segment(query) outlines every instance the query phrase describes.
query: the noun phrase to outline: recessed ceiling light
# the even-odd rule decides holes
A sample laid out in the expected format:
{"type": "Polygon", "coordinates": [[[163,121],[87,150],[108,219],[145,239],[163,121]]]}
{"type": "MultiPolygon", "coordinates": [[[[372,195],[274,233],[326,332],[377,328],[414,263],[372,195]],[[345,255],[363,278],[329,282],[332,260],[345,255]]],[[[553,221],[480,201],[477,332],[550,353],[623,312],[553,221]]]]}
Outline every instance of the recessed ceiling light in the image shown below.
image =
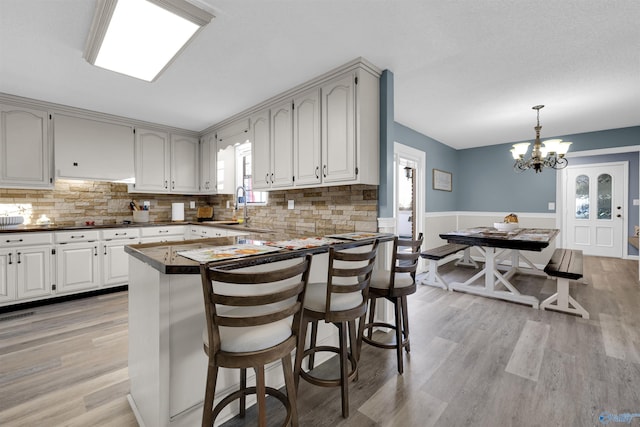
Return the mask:
{"type": "Polygon", "coordinates": [[[147,81],[154,81],[202,27],[213,19],[213,15],[183,0],[99,0],[85,50],[85,59],[93,65],[147,81]]]}

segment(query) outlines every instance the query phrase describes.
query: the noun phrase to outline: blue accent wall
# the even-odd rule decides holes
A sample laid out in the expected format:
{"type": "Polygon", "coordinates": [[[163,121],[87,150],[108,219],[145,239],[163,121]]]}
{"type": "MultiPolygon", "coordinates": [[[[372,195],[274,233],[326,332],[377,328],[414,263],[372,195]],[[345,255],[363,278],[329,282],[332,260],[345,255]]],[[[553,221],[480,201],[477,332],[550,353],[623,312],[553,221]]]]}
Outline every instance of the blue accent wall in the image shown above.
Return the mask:
{"type": "MultiPolygon", "coordinates": [[[[399,143],[426,152],[426,164],[425,173],[426,203],[425,207],[427,212],[449,211],[453,211],[457,210],[457,199],[456,195],[459,188],[463,185],[458,172],[459,165],[458,152],[454,149],[398,123],[395,123],[395,141],[399,143]],[[432,181],[434,168],[452,173],[452,192],[437,190],[433,189],[432,181]]],[[[393,148],[390,155],[393,156],[393,148]]],[[[394,197],[392,192],[390,197],[394,197]]]]}

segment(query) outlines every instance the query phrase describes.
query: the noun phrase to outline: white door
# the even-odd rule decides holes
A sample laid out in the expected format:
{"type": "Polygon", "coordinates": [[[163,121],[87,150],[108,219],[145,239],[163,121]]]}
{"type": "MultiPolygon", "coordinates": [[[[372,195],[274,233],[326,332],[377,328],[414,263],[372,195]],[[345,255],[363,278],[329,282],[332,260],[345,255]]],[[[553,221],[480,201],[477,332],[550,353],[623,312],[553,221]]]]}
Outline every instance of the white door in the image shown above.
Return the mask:
{"type": "Polygon", "coordinates": [[[295,186],[312,185],[321,183],[321,151],[320,128],[320,96],[318,88],[301,95],[294,99],[294,115],[293,122],[294,134],[293,138],[294,146],[294,150],[295,186]]]}
{"type": "Polygon", "coordinates": [[[51,294],[51,285],[50,274],[51,248],[47,245],[46,247],[24,248],[16,248],[17,287],[17,295],[19,299],[43,296],[51,294]]]}
{"type": "Polygon", "coordinates": [[[252,168],[253,190],[269,189],[272,181],[271,168],[270,125],[270,119],[269,110],[264,110],[253,116],[251,121],[252,125],[251,132],[252,154],[252,168]]]}
{"type": "Polygon", "coordinates": [[[626,163],[612,163],[606,164],[576,166],[566,168],[565,225],[567,246],[572,249],[581,249],[586,255],[616,257],[621,258],[623,254],[624,240],[625,220],[626,182],[627,170],[626,163]]]}
{"type": "Polygon", "coordinates": [[[103,254],[102,263],[102,286],[108,286],[122,284],[128,282],[128,255],[124,250],[125,245],[130,244],[133,240],[122,241],[103,243],[102,254],[103,254]]]}
{"type": "MultiPolygon", "coordinates": [[[[272,167],[271,174],[271,184],[273,188],[278,187],[291,187],[293,184],[293,144],[292,105],[291,101],[287,101],[271,109],[271,142],[272,146],[271,157],[271,162],[272,167]]],[[[254,162],[259,159],[253,159],[254,162]]]]}
{"type": "Polygon", "coordinates": [[[135,172],[136,178],[135,189],[138,190],[160,192],[169,192],[169,137],[167,133],[152,130],[148,130],[137,128],[135,136],[135,172]]]}
{"type": "Polygon", "coordinates": [[[198,178],[199,174],[198,169],[198,147],[199,149],[198,139],[190,136],[172,135],[171,138],[171,185],[170,190],[173,192],[193,194],[197,193],[198,189],[198,178]]]}
{"type": "Polygon", "coordinates": [[[57,245],[57,279],[58,277],[57,290],[57,294],[94,289],[98,288],[99,283],[98,266],[98,243],[87,242],[83,243],[57,245]]]}

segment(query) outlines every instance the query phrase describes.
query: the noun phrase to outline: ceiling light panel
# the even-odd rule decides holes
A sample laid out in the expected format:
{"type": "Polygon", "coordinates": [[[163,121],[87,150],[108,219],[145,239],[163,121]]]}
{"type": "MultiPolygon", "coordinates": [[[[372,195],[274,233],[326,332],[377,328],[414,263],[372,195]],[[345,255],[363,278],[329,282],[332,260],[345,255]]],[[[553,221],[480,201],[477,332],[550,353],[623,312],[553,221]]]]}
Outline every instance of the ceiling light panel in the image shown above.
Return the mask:
{"type": "Polygon", "coordinates": [[[158,76],[202,27],[212,20],[212,15],[182,0],[106,0],[98,2],[96,12],[85,51],[87,61],[97,66],[147,81],[154,81],[158,76]]]}

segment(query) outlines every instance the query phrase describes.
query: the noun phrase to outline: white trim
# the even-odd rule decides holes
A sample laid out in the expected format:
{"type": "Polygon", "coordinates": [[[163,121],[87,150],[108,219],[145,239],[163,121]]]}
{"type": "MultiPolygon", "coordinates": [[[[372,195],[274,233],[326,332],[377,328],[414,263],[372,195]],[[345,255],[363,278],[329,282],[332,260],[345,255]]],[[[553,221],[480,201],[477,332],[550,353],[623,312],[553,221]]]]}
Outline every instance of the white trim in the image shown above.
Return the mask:
{"type": "MultiPolygon", "coordinates": [[[[413,219],[415,227],[416,233],[424,232],[424,216],[420,213],[425,211],[425,197],[426,193],[425,184],[426,153],[423,151],[394,141],[394,180],[393,215],[396,220],[397,204],[397,179],[398,173],[396,169],[398,164],[398,157],[402,157],[413,161],[417,163],[416,170],[417,175],[415,180],[416,184],[415,192],[416,196],[416,215],[413,219]]],[[[397,232],[397,223],[396,230],[397,232]]]]}
{"type": "Polygon", "coordinates": [[[636,145],[634,146],[627,146],[606,148],[600,149],[579,151],[573,152],[569,152],[564,156],[568,158],[577,157],[583,157],[616,154],[634,152],[640,151],[640,145],[636,145]]]}

